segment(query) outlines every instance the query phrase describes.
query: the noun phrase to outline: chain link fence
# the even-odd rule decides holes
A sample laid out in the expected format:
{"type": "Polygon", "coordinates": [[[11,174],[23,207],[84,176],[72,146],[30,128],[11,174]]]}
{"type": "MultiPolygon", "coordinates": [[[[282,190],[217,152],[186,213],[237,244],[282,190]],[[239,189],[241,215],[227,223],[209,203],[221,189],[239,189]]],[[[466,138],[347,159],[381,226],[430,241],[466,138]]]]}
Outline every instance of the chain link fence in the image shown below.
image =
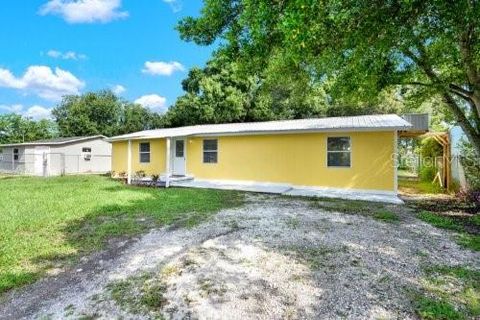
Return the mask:
{"type": "Polygon", "coordinates": [[[53,176],[69,174],[105,173],[111,171],[111,155],[73,154],[43,152],[39,153],[4,153],[0,154],[0,173],[27,175],[44,176],[53,176]]]}

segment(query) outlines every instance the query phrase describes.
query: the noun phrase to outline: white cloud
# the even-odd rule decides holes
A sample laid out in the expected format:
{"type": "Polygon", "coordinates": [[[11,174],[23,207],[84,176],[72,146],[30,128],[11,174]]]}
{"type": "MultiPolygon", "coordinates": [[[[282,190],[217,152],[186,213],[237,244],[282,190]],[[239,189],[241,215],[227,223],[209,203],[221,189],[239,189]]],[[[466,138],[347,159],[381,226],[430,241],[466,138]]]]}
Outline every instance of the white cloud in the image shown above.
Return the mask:
{"type": "Polygon", "coordinates": [[[49,50],[47,53],[48,56],[54,58],[60,58],[62,57],[62,53],[59,51],[53,50],[49,50]]]}
{"type": "Polygon", "coordinates": [[[25,110],[23,105],[19,104],[12,105],[0,105],[0,109],[8,113],[15,113],[34,120],[49,119],[51,118],[51,109],[43,107],[44,106],[34,105],[29,108],[25,110]]]}
{"type": "Polygon", "coordinates": [[[30,118],[34,120],[48,119],[51,118],[51,109],[46,108],[38,105],[34,105],[26,110],[23,114],[26,117],[30,118]]]}
{"type": "Polygon", "coordinates": [[[126,91],[126,88],[123,86],[118,84],[116,85],[111,88],[112,92],[116,94],[116,95],[120,95],[126,91]]]}
{"type": "Polygon", "coordinates": [[[156,94],[153,94],[149,95],[145,95],[135,100],[135,103],[139,104],[143,106],[152,110],[152,111],[161,112],[165,111],[166,103],[166,98],[158,95],[156,94]]]}
{"type": "Polygon", "coordinates": [[[21,114],[23,109],[23,105],[19,104],[16,104],[12,105],[0,105],[0,110],[2,110],[7,113],[12,113],[21,114]]]}
{"type": "Polygon", "coordinates": [[[50,0],[41,7],[39,11],[40,15],[52,14],[61,16],[66,21],[69,23],[93,23],[97,22],[106,23],[118,19],[125,18],[129,15],[127,11],[120,11],[121,4],[121,0],[50,0]]]}
{"type": "Polygon", "coordinates": [[[67,71],[57,68],[53,71],[50,67],[44,66],[30,66],[22,77],[15,77],[9,70],[0,68],[0,87],[4,87],[18,89],[23,91],[26,93],[33,93],[44,99],[55,101],[60,100],[64,95],[79,94],[81,88],[85,86],[84,82],[80,80],[71,73],[67,71]]]}
{"type": "Polygon", "coordinates": [[[77,53],[72,51],[63,52],[55,50],[49,50],[46,54],[50,57],[57,59],[72,60],[83,60],[87,58],[88,57],[84,54],[77,53]]]}
{"type": "Polygon", "coordinates": [[[21,79],[17,79],[9,70],[0,68],[0,87],[4,87],[20,89],[24,87],[24,83],[21,79]]]}
{"type": "Polygon", "coordinates": [[[182,2],[179,0],[163,0],[163,2],[167,3],[171,8],[173,12],[178,12],[182,10],[182,2]]]}
{"type": "Polygon", "coordinates": [[[169,76],[175,72],[176,71],[184,71],[185,67],[180,63],[176,61],[166,62],[155,62],[147,61],[146,63],[145,61],[144,69],[142,69],[142,72],[147,74],[154,75],[160,75],[169,76]]]}

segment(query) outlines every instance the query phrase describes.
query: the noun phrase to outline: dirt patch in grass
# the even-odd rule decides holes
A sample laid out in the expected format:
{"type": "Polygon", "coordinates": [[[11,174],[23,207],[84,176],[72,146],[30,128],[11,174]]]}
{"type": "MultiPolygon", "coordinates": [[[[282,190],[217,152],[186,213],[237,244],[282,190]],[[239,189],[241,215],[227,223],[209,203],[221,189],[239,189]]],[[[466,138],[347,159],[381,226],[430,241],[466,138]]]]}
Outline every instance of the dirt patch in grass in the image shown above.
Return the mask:
{"type": "Polygon", "coordinates": [[[373,217],[378,220],[380,220],[386,222],[394,223],[399,221],[399,217],[394,213],[390,211],[384,210],[379,210],[373,214],[373,217]]]}
{"type": "Polygon", "coordinates": [[[407,197],[402,197],[407,201],[408,205],[415,208],[420,211],[422,210],[461,216],[463,215],[468,216],[474,215],[479,212],[477,212],[474,204],[465,201],[457,198],[453,195],[444,195],[440,196],[422,196],[417,198],[415,197],[411,198],[407,197]]]}
{"type": "Polygon", "coordinates": [[[397,206],[382,203],[356,200],[348,200],[329,198],[323,198],[319,199],[310,199],[312,207],[335,212],[339,212],[347,214],[356,214],[365,216],[385,222],[394,223],[399,221],[400,219],[399,215],[395,213],[393,209],[397,206]]]}
{"type": "Polygon", "coordinates": [[[151,274],[144,274],[144,275],[132,277],[120,281],[114,282],[108,285],[107,290],[110,294],[111,298],[122,308],[134,314],[142,314],[149,317],[158,318],[162,317],[159,312],[168,302],[165,295],[167,288],[162,278],[151,274]]]}
{"type": "Polygon", "coordinates": [[[375,212],[386,209],[386,204],[357,200],[347,200],[331,198],[324,198],[316,199],[310,199],[312,207],[330,211],[335,212],[339,212],[349,214],[358,214],[362,215],[371,216],[375,212]]]}
{"type": "Polygon", "coordinates": [[[339,255],[348,251],[348,248],[345,246],[340,246],[330,247],[326,246],[304,247],[286,247],[285,251],[290,254],[296,259],[302,262],[307,264],[312,270],[318,270],[324,267],[328,267],[329,265],[334,268],[332,256],[339,255]]]}

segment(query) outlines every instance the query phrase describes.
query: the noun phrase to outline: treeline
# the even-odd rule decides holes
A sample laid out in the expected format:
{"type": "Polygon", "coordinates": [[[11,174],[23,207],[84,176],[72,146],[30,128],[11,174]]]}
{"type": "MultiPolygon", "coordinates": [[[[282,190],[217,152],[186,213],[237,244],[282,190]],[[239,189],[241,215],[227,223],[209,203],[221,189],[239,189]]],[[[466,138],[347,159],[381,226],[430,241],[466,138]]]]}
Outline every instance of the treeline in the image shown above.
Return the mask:
{"type": "Polygon", "coordinates": [[[118,97],[110,91],[105,91],[85,93],[79,96],[66,96],[52,111],[52,119],[45,119],[38,121],[34,121],[16,114],[10,114],[0,115],[0,143],[15,143],[60,137],[100,135],[111,136],[155,128],[163,127],[164,116],[154,112],[137,104],[132,103],[118,97]]]}
{"type": "Polygon", "coordinates": [[[108,90],[64,97],[62,101],[53,109],[51,118],[35,121],[17,114],[8,114],[0,115],[0,144],[26,142],[61,137],[100,135],[112,136],[150,129],[210,123],[222,123],[271,120],[375,113],[398,112],[405,107],[397,101],[384,97],[384,102],[376,105],[353,105],[349,107],[337,108],[329,102],[324,92],[320,89],[316,92],[309,92],[299,79],[260,86],[254,78],[240,75],[237,71],[235,64],[214,59],[203,69],[195,68],[190,71],[188,76],[182,83],[185,94],[178,98],[175,104],[162,114],[154,112],[149,109],[121,98],[108,90]]]}

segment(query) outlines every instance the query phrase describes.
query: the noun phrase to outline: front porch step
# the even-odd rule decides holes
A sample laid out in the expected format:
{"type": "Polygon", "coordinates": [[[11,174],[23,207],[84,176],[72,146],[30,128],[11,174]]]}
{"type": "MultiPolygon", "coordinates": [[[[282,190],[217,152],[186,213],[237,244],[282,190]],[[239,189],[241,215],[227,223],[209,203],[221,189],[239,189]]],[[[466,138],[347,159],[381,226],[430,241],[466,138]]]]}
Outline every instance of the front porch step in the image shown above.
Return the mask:
{"type": "MultiPolygon", "coordinates": [[[[192,176],[188,176],[189,175],[185,176],[170,176],[169,179],[170,182],[175,181],[175,182],[182,181],[190,181],[194,180],[194,177],[192,176]]],[[[161,176],[160,179],[160,181],[165,182],[166,180],[166,176],[161,176]]]]}
{"type": "Polygon", "coordinates": [[[165,181],[161,181],[161,180],[154,181],[150,179],[142,179],[138,180],[132,180],[132,185],[142,186],[155,187],[166,187],[166,185],[165,181]]]}

